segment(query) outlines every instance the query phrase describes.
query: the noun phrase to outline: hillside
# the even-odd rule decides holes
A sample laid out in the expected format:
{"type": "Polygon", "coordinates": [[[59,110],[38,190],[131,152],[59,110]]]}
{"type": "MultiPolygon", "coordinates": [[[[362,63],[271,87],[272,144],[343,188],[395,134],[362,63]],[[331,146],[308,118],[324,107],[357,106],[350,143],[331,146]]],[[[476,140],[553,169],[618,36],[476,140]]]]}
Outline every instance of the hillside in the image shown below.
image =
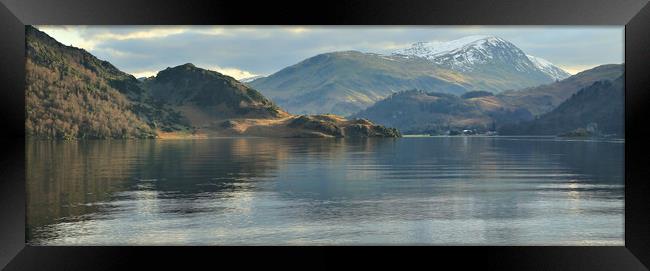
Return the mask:
{"type": "Polygon", "coordinates": [[[545,60],[529,56],[512,44],[500,38],[486,36],[484,37],[473,37],[463,40],[432,44],[420,43],[388,55],[351,51],[327,53],[315,56],[283,69],[271,75],[247,83],[259,90],[292,113],[320,113],[329,112],[344,115],[355,113],[392,94],[407,89],[418,89],[430,92],[461,94],[466,91],[483,90],[495,93],[511,89],[519,89],[552,82],[565,78],[568,74],[545,60]]]}
{"type": "Polygon", "coordinates": [[[353,115],[353,117],[369,119],[388,126],[397,128],[404,133],[411,134],[427,133],[432,134],[444,134],[450,131],[472,129],[482,132],[493,130],[496,125],[524,119],[531,119],[532,115],[526,110],[513,107],[505,104],[489,92],[469,92],[461,97],[452,94],[436,93],[431,93],[419,90],[410,90],[394,94],[370,107],[365,110],[353,115]]]}
{"type": "Polygon", "coordinates": [[[229,136],[296,137],[346,137],[399,136],[399,132],[366,122],[349,120],[333,115],[325,115],[303,116],[289,114],[254,89],[232,78],[214,71],[203,69],[188,63],[176,67],[168,68],[159,72],[156,76],[144,80],[144,86],[151,94],[155,101],[169,106],[182,113],[188,120],[192,127],[197,128],[196,134],[208,137],[217,136],[229,136]]]}
{"type": "Polygon", "coordinates": [[[397,50],[392,54],[410,57],[421,57],[449,69],[461,72],[468,77],[478,79],[476,82],[478,87],[496,92],[507,89],[517,89],[529,86],[563,79],[571,75],[544,59],[525,54],[522,50],[507,40],[495,36],[473,35],[454,40],[443,42],[417,42],[410,47],[397,50]],[[508,80],[493,80],[500,76],[507,75],[508,80]]]}
{"type": "Polygon", "coordinates": [[[108,62],[100,60],[82,49],[63,45],[42,32],[30,26],[26,26],[26,118],[25,127],[27,136],[42,138],[62,138],[66,139],[83,138],[136,138],[155,137],[158,130],[173,131],[187,129],[181,116],[173,110],[154,104],[136,78],[120,71],[108,62]]]}
{"type": "Polygon", "coordinates": [[[255,90],[228,76],[196,67],[189,63],[161,71],[154,77],[138,79],[117,69],[108,62],[100,60],[82,49],[63,45],[37,29],[26,26],[27,74],[25,133],[30,137],[48,139],[135,138],[174,138],[228,136],[295,137],[400,137],[399,131],[361,120],[348,120],[334,115],[312,116],[290,115],[255,90]]]}
{"type": "Polygon", "coordinates": [[[624,98],[623,77],[620,77],[613,81],[598,81],[574,94],[567,100],[551,111],[538,117],[534,120],[513,125],[509,125],[501,128],[499,133],[507,135],[612,135],[620,137],[624,136],[624,98]]]}
{"type": "Polygon", "coordinates": [[[333,113],[344,115],[354,113],[395,92],[408,88],[433,89],[453,93],[461,93],[465,91],[465,83],[460,73],[438,68],[426,60],[384,56],[376,54],[368,54],[355,51],[348,51],[322,54],[305,60],[299,63],[281,70],[269,76],[252,81],[247,83],[265,94],[292,113],[304,114],[323,113],[333,113]]]}
{"type": "Polygon", "coordinates": [[[464,93],[460,96],[422,91],[407,91],[394,94],[370,107],[352,115],[352,117],[365,118],[376,122],[380,124],[398,128],[405,133],[422,133],[439,134],[454,130],[472,129],[482,132],[493,130],[505,125],[531,120],[536,116],[549,112],[581,89],[601,80],[611,80],[621,76],[623,72],[623,65],[603,65],[583,72],[557,82],[537,87],[495,94],[485,91],[473,91],[464,93]]]}
{"type": "Polygon", "coordinates": [[[155,101],[164,103],[182,111],[189,109],[199,110],[204,113],[206,118],[213,120],[219,120],[231,118],[272,118],[286,116],[287,114],[257,91],[230,77],[217,72],[199,68],[190,63],[162,70],[155,76],[145,80],[143,85],[151,94],[155,101]]]}
{"type": "Polygon", "coordinates": [[[623,64],[606,64],[578,73],[563,80],[556,82],[520,90],[510,91],[506,91],[497,95],[501,99],[505,102],[514,106],[525,108],[535,115],[539,115],[550,111],[581,89],[590,85],[597,81],[606,80],[614,80],[622,75],[624,70],[623,64]]]}

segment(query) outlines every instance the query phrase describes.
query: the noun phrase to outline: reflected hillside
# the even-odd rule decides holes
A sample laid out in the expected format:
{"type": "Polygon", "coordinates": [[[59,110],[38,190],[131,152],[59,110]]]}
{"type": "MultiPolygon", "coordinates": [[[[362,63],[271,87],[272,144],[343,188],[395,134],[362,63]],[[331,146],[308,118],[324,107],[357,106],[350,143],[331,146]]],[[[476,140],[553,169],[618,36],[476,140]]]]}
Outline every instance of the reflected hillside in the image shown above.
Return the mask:
{"type": "MultiPolygon", "coordinates": [[[[160,141],[86,141],[72,142],[50,141],[28,141],[27,146],[27,222],[31,229],[42,225],[60,222],[63,217],[65,221],[84,220],[88,214],[98,213],[111,208],[111,200],[133,197],[135,191],[158,191],[158,197],[177,196],[193,198],[200,197],[202,193],[221,193],[250,189],[246,184],[251,178],[264,177],[264,172],[276,166],[277,161],[287,156],[287,151],[273,146],[273,142],[239,139],[232,140],[160,141]]],[[[190,210],[193,206],[184,206],[190,210]]]]}
{"type": "Polygon", "coordinates": [[[322,244],[345,243],[528,244],[532,240],[545,240],[551,244],[575,244],[582,241],[600,244],[619,244],[622,236],[622,210],[623,143],[561,141],[546,138],[458,137],[423,137],[419,138],[300,139],[230,138],[196,140],[86,141],[70,142],[48,141],[29,141],[27,145],[27,204],[28,242],[33,245],[50,244],[140,245],[205,244],[322,244]]]}
{"type": "Polygon", "coordinates": [[[290,166],[292,157],[301,157],[301,161],[316,167],[323,161],[342,160],[349,155],[363,156],[376,151],[384,140],[362,139],[351,140],[337,139],[285,139],[267,140],[260,138],[232,138],[208,140],[170,140],[164,141],[144,140],[80,141],[76,142],[54,141],[27,141],[27,174],[28,208],[27,217],[30,235],[33,228],[62,221],[82,221],[90,214],[100,214],[116,207],[110,203],[119,200],[128,200],[140,196],[147,191],[156,191],[155,198],[180,198],[189,199],[165,210],[161,206],[163,212],[202,212],[193,203],[192,199],[209,198],[228,198],[238,193],[259,190],[258,182],[282,177],[277,175],[278,168],[290,166]]]}
{"type": "MultiPolygon", "coordinates": [[[[360,144],[345,142],[347,151],[339,155],[310,153],[282,164],[284,174],[274,188],[282,199],[305,202],[289,213],[292,218],[301,221],[336,219],[352,223],[363,221],[379,221],[393,216],[411,220],[450,219],[533,219],[541,215],[540,210],[531,209],[544,198],[549,197],[559,202],[571,202],[577,197],[591,197],[605,200],[619,198],[622,194],[622,149],[620,143],[586,142],[570,142],[553,140],[476,137],[440,137],[436,138],[410,138],[406,140],[385,140],[365,141],[360,144]],[[608,158],[601,157],[601,153],[610,153],[608,158]]],[[[603,206],[602,210],[615,212],[619,206],[608,209],[603,206]]],[[[503,235],[509,229],[504,224],[503,235]]]]}

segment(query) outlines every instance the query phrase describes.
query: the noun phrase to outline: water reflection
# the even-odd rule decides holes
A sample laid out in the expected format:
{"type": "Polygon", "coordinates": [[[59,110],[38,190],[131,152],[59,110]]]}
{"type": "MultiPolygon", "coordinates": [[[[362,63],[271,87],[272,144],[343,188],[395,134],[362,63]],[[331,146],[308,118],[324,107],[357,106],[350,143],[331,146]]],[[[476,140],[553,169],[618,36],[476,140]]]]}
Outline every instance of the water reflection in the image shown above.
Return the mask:
{"type": "Polygon", "coordinates": [[[433,138],[372,139],[273,139],[251,138],[198,140],[142,141],[99,141],[65,142],[33,141],[27,144],[28,239],[31,244],[106,245],[139,244],[374,244],[401,243],[509,245],[623,245],[623,143],[567,141],[520,138],[437,137],[433,138]]]}

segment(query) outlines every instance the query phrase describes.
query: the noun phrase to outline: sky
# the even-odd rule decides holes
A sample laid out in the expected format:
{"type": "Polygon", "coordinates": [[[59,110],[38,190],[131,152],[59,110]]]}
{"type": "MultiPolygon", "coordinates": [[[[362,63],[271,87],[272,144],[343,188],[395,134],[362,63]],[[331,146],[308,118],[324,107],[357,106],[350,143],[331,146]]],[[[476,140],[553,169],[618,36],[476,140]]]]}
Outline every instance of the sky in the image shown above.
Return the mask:
{"type": "Polygon", "coordinates": [[[268,75],[313,56],[328,52],[350,50],[372,53],[389,54],[394,51],[420,41],[448,41],[471,35],[492,35],[508,40],[528,54],[545,59],[573,74],[603,64],[622,63],[624,59],[624,28],[620,26],[516,26],[509,27],[478,26],[35,26],[63,44],[83,48],[99,58],[110,62],[121,70],[137,77],[155,76],[158,71],[191,62],[199,67],[217,71],[238,79],[268,75]]]}

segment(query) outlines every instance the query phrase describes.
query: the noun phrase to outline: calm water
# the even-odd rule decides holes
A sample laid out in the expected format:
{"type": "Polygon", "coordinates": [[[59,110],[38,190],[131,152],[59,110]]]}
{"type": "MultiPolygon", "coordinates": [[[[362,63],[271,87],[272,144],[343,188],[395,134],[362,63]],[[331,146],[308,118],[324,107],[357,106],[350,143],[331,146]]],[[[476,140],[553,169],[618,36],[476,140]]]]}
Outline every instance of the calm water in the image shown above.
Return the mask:
{"type": "Polygon", "coordinates": [[[236,139],[55,142],[33,141],[27,143],[27,239],[31,245],[113,245],[332,244],[426,244],[449,245],[623,245],[624,227],[623,142],[562,141],[548,138],[441,137],[349,140],[337,139],[284,139],[242,138],[236,139]]]}

